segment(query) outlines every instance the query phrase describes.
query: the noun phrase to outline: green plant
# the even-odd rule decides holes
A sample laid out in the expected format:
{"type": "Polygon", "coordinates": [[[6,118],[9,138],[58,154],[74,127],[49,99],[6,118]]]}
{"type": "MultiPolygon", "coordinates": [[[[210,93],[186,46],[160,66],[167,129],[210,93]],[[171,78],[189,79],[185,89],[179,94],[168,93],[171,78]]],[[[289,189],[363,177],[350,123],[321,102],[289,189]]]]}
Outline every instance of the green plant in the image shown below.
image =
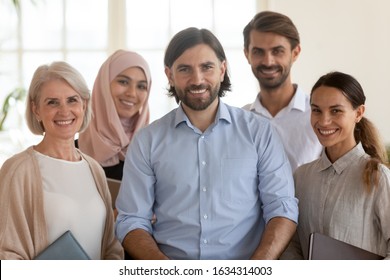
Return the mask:
{"type": "Polygon", "coordinates": [[[12,0],[13,4],[17,10],[18,9],[20,8],[20,0],[12,0]]]}
{"type": "Polygon", "coordinates": [[[2,106],[2,108],[0,114],[0,130],[1,132],[4,128],[4,124],[8,114],[12,105],[17,103],[17,101],[21,101],[25,98],[26,94],[26,90],[23,88],[15,88],[14,90],[7,95],[2,106]]]}
{"type": "MultiPolygon", "coordinates": [[[[13,5],[14,6],[16,11],[19,17],[21,10],[21,0],[13,0],[11,1],[13,5]]],[[[36,2],[35,0],[31,0],[31,4],[32,2],[35,6],[36,2]]]]}

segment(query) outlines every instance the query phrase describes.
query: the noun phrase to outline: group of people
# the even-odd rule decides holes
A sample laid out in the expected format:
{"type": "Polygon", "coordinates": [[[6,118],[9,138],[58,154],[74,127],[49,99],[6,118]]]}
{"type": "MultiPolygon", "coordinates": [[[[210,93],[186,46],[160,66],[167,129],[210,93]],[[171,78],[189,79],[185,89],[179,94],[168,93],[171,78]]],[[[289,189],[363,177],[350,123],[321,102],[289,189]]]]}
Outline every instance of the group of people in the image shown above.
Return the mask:
{"type": "Polygon", "coordinates": [[[43,135],[42,141],[7,160],[0,169],[0,259],[33,259],[66,230],[70,230],[92,259],[123,259],[125,251],[129,259],[306,259],[310,232],[320,232],[390,259],[390,172],[384,146],[374,125],[365,116],[365,96],[362,88],[355,78],[345,73],[331,72],[320,77],[308,95],[291,80],[291,68],[301,52],[299,34],[290,18],[277,12],[265,11],[257,14],[244,28],[244,54],[261,89],[254,102],[240,109],[226,104],[221,99],[231,88],[227,59],[221,43],[210,30],[191,27],[178,32],[170,41],[165,51],[164,62],[169,94],[178,104],[177,108],[150,124],[148,101],[152,80],[148,64],[142,56],[130,51],[118,50],[103,63],[96,78],[91,95],[80,73],[64,61],[40,66],[35,72],[30,85],[26,109],[27,124],[34,134],[43,135]],[[122,180],[114,214],[106,177],[122,180]]]}

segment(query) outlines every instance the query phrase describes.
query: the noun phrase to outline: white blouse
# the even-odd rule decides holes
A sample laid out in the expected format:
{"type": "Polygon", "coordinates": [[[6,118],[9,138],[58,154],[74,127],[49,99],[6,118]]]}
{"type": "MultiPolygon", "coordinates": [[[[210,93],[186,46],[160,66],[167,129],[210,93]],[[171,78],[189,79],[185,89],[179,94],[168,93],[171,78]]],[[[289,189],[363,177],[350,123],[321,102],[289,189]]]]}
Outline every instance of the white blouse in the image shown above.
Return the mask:
{"type": "Polygon", "coordinates": [[[48,228],[49,243],[51,243],[66,231],[70,230],[91,259],[101,259],[101,246],[105,223],[106,213],[106,209],[103,201],[98,191],[91,171],[87,162],[83,159],[77,162],[73,162],[57,159],[47,156],[35,151],[36,155],[42,175],[43,185],[45,217],[48,228]]]}

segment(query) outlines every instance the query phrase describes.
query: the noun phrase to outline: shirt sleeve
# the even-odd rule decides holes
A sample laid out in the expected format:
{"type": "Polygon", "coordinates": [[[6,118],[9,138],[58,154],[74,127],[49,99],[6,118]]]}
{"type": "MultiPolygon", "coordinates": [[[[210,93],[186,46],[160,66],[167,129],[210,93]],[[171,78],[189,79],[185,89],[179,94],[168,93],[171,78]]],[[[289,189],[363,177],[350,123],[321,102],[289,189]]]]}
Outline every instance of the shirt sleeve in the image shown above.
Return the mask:
{"type": "Polygon", "coordinates": [[[258,169],[259,183],[258,187],[262,204],[264,219],[267,224],[270,219],[276,217],[285,217],[297,223],[298,219],[298,201],[295,195],[294,184],[291,167],[285,153],[283,145],[276,131],[275,131],[270,124],[265,130],[260,140],[259,149],[259,165],[258,169]]]}
{"type": "Polygon", "coordinates": [[[150,149],[147,148],[147,140],[142,133],[138,133],[133,139],[128,149],[126,156],[123,172],[123,176],[120,188],[116,202],[116,206],[118,213],[116,224],[116,234],[121,243],[127,234],[131,231],[137,229],[142,229],[152,234],[152,229],[151,222],[153,214],[154,192],[155,176],[150,163],[150,149]]]}
{"type": "Polygon", "coordinates": [[[47,246],[47,229],[43,214],[43,196],[41,188],[38,181],[39,175],[37,168],[26,154],[26,151],[5,162],[0,171],[0,203],[1,207],[0,216],[0,259],[32,259],[47,246]]]}

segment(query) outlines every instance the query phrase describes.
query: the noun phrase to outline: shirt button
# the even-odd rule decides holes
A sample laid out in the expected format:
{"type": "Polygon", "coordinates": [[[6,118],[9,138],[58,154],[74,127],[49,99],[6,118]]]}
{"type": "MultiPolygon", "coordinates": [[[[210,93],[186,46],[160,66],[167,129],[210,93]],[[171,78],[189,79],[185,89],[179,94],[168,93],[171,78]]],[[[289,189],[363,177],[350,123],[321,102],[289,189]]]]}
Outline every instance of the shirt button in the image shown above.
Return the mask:
{"type": "Polygon", "coordinates": [[[207,190],[206,186],[205,188],[204,186],[202,189],[203,192],[206,192],[207,190]]]}
{"type": "Polygon", "coordinates": [[[206,219],[208,218],[207,214],[204,214],[203,218],[204,216],[204,219],[206,219]]]}
{"type": "Polygon", "coordinates": [[[208,242],[205,238],[203,241],[204,244],[207,244],[208,242]]]}
{"type": "Polygon", "coordinates": [[[202,165],[206,165],[206,162],[204,161],[202,161],[202,165]]]}
{"type": "Polygon", "coordinates": [[[204,139],[206,137],[204,136],[202,134],[201,139],[204,139]]]}

